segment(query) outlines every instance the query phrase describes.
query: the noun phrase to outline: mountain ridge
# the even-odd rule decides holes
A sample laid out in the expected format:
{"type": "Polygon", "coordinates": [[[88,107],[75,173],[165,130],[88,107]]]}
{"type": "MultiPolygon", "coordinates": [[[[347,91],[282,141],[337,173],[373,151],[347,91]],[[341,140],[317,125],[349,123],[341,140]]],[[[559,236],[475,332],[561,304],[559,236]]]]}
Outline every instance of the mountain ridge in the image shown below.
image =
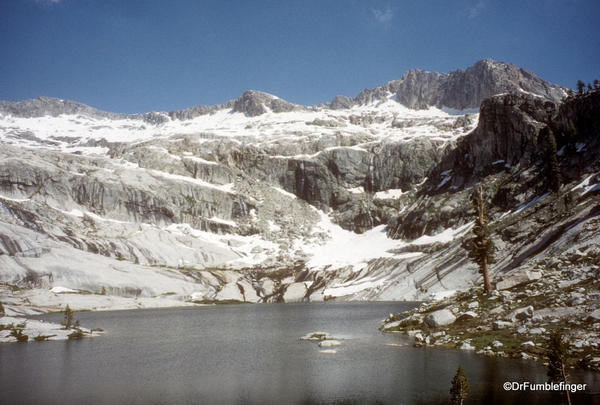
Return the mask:
{"type": "Polygon", "coordinates": [[[353,97],[337,95],[328,103],[309,106],[305,106],[289,102],[269,93],[258,90],[247,90],[238,97],[223,104],[207,105],[196,105],[184,109],[130,114],[103,111],[79,102],[43,96],[14,102],[0,99],[0,113],[23,117],[34,117],[46,115],[55,116],[62,114],[79,114],[112,119],[137,119],[156,124],[176,119],[185,120],[227,109],[254,117],[271,111],[276,113],[298,110],[313,110],[318,108],[341,109],[394,99],[398,103],[412,109],[425,109],[429,107],[446,107],[458,110],[477,108],[483,99],[497,94],[510,92],[531,93],[556,103],[566,96],[567,88],[544,81],[532,72],[509,63],[501,62],[489,59],[484,59],[465,69],[459,69],[446,73],[431,72],[420,69],[411,69],[399,78],[385,83],[373,89],[366,88],[353,97]]]}

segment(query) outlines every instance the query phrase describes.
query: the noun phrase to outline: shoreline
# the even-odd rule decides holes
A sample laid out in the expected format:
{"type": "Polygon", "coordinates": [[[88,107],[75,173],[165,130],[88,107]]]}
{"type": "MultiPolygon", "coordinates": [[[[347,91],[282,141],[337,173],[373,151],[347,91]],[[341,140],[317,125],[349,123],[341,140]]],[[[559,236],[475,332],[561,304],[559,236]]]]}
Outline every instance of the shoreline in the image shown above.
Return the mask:
{"type": "Polygon", "coordinates": [[[544,363],[546,354],[547,339],[550,333],[557,330],[562,332],[569,342],[569,365],[581,369],[600,372],[600,312],[597,308],[595,297],[599,282],[593,269],[586,271],[582,268],[577,279],[565,283],[560,270],[540,272],[527,279],[521,274],[510,275],[498,283],[503,289],[494,291],[489,295],[485,295],[482,288],[472,288],[439,301],[424,303],[417,308],[389,316],[379,329],[385,333],[402,333],[412,338],[414,347],[442,347],[472,352],[484,355],[535,360],[544,363]],[[511,283],[511,278],[520,282],[511,283]]]}

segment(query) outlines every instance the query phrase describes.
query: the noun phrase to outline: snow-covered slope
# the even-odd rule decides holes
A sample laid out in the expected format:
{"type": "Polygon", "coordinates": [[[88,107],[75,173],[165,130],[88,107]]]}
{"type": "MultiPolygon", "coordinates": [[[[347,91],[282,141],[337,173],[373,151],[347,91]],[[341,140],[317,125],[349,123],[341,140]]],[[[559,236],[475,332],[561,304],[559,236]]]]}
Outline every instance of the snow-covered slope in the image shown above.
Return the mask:
{"type": "MultiPolygon", "coordinates": [[[[368,100],[351,99],[347,106],[298,106],[265,93],[251,91],[224,105],[171,112],[132,115],[105,113],[78,103],[45,98],[0,106],[0,282],[27,289],[4,289],[2,300],[16,313],[25,306],[50,311],[69,301],[82,309],[172,305],[180,303],[232,300],[255,302],[339,299],[414,299],[469,285],[479,279],[474,265],[468,261],[462,248],[471,222],[457,207],[468,197],[468,183],[447,191],[455,172],[448,171],[434,191],[444,197],[423,194],[447,156],[478,126],[478,110],[459,111],[432,106],[415,110],[398,102],[398,94],[384,89],[368,100]],[[432,212],[449,217],[442,220],[427,220],[432,212]],[[415,226],[415,215],[420,215],[426,226],[415,226]]],[[[527,211],[510,208],[502,218],[513,218],[527,211]]]]}

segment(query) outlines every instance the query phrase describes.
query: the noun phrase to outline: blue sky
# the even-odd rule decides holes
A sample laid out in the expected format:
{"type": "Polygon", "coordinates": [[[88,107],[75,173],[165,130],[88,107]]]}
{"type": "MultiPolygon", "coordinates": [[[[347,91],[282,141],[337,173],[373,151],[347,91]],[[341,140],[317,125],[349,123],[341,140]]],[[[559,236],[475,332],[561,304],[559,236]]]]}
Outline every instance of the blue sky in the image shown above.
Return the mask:
{"type": "Polygon", "coordinates": [[[407,70],[415,67],[442,72],[468,67],[481,58],[503,60],[531,70],[546,80],[571,87],[580,79],[589,82],[600,77],[600,0],[504,0],[337,1],[329,0],[278,1],[106,0],[0,0],[0,99],[15,101],[42,95],[76,100],[104,110],[129,113],[184,108],[198,104],[218,104],[238,96],[246,89],[263,90],[300,104],[314,104],[331,100],[337,94],[353,96],[366,87],[375,87],[399,77],[407,70]]]}

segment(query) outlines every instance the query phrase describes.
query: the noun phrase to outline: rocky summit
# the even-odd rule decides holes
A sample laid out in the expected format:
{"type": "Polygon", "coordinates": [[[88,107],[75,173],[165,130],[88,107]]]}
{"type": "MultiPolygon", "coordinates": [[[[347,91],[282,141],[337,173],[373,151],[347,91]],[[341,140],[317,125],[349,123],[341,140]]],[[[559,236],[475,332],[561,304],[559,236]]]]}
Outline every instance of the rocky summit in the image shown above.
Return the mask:
{"type": "MultiPolygon", "coordinates": [[[[546,287],[549,280],[571,283],[555,304],[586,313],[597,309],[598,286],[586,278],[598,270],[600,178],[600,92],[567,96],[567,89],[544,81],[533,73],[502,62],[483,60],[468,68],[446,74],[414,70],[378,88],[365,90],[355,97],[337,96],[329,103],[316,106],[300,106],[260,91],[248,91],[238,98],[222,105],[132,115],[104,112],[77,102],[43,97],[18,102],[0,101],[0,289],[5,313],[12,316],[57,310],[67,303],[74,309],[138,308],[220,302],[280,302],[336,300],[420,300],[468,290],[481,284],[481,277],[467,253],[473,221],[469,199],[473,185],[483,184],[487,196],[496,261],[490,268],[493,282],[505,291],[527,282],[546,287]],[[547,163],[552,149],[544,132],[552,128],[562,183],[558,192],[548,189],[547,163]]],[[[429,324],[441,325],[463,315],[462,309],[432,316],[429,324]]],[[[539,314],[539,303],[522,301],[539,314]]],[[[518,309],[516,303],[501,308],[503,313],[518,309]]],[[[521,290],[509,294],[517,301],[521,290]]]]}

